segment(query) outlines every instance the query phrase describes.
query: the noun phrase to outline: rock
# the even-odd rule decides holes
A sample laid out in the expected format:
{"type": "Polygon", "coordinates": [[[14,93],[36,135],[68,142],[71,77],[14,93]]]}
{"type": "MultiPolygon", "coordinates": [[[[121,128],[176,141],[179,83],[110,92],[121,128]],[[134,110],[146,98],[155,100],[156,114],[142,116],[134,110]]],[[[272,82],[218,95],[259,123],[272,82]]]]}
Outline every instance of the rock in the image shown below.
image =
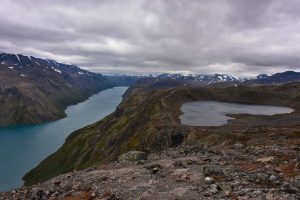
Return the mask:
{"type": "MultiPolygon", "coordinates": [[[[262,164],[257,163],[253,163],[253,157],[262,158],[266,156],[266,149],[263,154],[259,150],[250,151],[248,156],[246,152],[234,154],[239,151],[233,150],[231,145],[231,151],[226,154],[220,154],[217,150],[214,157],[214,151],[208,151],[192,152],[182,155],[177,152],[182,149],[187,149],[187,147],[183,147],[166,150],[159,152],[151,153],[143,165],[138,165],[138,162],[114,162],[103,165],[98,165],[72,173],[59,176],[37,185],[25,187],[6,193],[0,194],[0,199],[98,199],[138,199],[142,200],[163,199],[236,199],[244,200],[251,199],[299,199],[300,189],[300,176],[286,177],[280,177],[280,174],[274,170],[278,163],[267,162],[262,164]],[[198,163],[204,155],[211,158],[208,162],[200,165],[198,163]],[[227,161],[226,165],[221,167],[218,163],[221,161],[227,161]],[[256,157],[256,152],[260,153],[260,157],[256,157]],[[270,187],[274,187],[273,191],[270,193],[270,187]],[[220,155],[224,155],[219,161],[220,155]],[[255,168],[251,167],[255,164],[255,168]]],[[[279,166],[285,173],[286,169],[279,162],[279,166]]],[[[294,158],[298,155],[295,151],[290,157],[294,158]]],[[[294,163],[291,163],[292,168],[294,171],[294,163]]],[[[283,153],[287,150],[283,149],[283,153]]]]}
{"type": "Polygon", "coordinates": [[[202,170],[203,174],[207,175],[205,176],[218,175],[223,175],[224,173],[222,167],[215,165],[206,165],[208,166],[204,166],[202,170]]]}
{"type": "Polygon", "coordinates": [[[275,200],[273,192],[274,192],[274,189],[271,189],[266,195],[266,200],[275,200]]]}
{"type": "Polygon", "coordinates": [[[247,192],[247,190],[245,189],[240,189],[237,193],[238,196],[244,196],[247,192]]]}
{"type": "Polygon", "coordinates": [[[210,177],[205,177],[204,181],[205,181],[206,184],[213,184],[215,182],[214,178],[210,177]]]}
{"type": "Polygon", "coordinates": [[[153,168],[152,168],[151,172],[152,174],[156,174],[159,170],[159,168],[155,168],[157,167],[153,168]]]}
{"type": "Polygon", "coordinates": [[[163,166],[161,164],[155,163],[153,164],[144,165],[144,169],[145,168],[148,170],[153,170],[151,169],[155,168],[163,169],[163,166]]]}
{"type": "Polygon", "coordinates": [[[231,193],[230,191],[226,190],[224,191],[223,192],[224,196],[229,197],[231,193]]]}
{"type": "Polygon", "coordinates": [[[187,165],[197,164],[197,161],[192,159],[187,159],[186,164],[187,162],[187,165]]]}
{"type": "Polygon", "coordinates": [[[278,179],[275,175],[271,175],[269,179],[272,183],[273,182],[277,180],[278,179]]]}
{"type": "Polygon", "coordinates": [[[181,160],[177,160],[177,162],[176,160],[174,164],[173,164],[175,168],[186,168],[187,167],[183,161],[181,160]]]}
{"type": "Polygon", "coordinates": [[[95,198],[96,197],[96,193],[97,192],[93,191],[90,193],[91,197],[95,198]]]}
{"type": "Polygon", "coordinates": [[[262,194],[262,191],[260,190],[256,190],[252,193],[255,194],[257,196],[262,194]]]}
{"type": "Polygon", "coordinates": [[[175,195],[177,197],[184,197],[184,195],[190,190],[187,188],[181,187],[177,187],[179,188],[176,188],[169,192],[175,195]]]}
{"type": "Polygon", "coordinates": [[[240,143],[236,143],[235,145],[234,143],[234,148],[236,149],[240,149],[244,148],[244,145],[240,143]]]}
{"type": "Polygon", "coordinates": [[[85,181],[87,180],[83,181],[83,183],[81,185],[81,190],[86,191],[87,191],[91,190],[93,183],[93,181],[85,181]]]}
{"type": "Polygon", "coordinates": [[[219,190],[219,186],[216,184],[211,184],[210,187],[210,192],[214,194],[216,194],[219,190]]]}
{"type": "Polygon", "coordinates": [[[218,185],[223,192],[223,193],[226,197],[230,196],[230,195],[232,192],[232,185],[231,185],[227,182],[223,182],[225,183],[219,183],[218,185]]]}
{"type": "Polygon", "coordinates": [[[61,182],[60,180],[55,180],[53,183],[53,184],[58,186],[59,184],[60,186],[61,182]]]}
{"type": "Polygon", "coordinates": [[[264,162],[262,163],[266,162],[270,162],[274,160],[274,156],[269,156],[271,157],[265,157],[257,159],[257,162],[264,162]]]}
{"type": "Polygon", "coordinates": [[[218,163],[218,165],[223,166],[224,166],[228,163],[226,161],[222,160],[221,159],[218,163]]]}
{"type": "Polygon", "coordinates": [[[81,189],[81,185],[79,184],[74,184],[71,188],[73,189],[71,190],[79,191],[81,189]]]}
{"type": "Polygon", "coordinates": [[[274,168],[274,170],[278,173],[282,173],[282,169],[278,167],[274,168]]]}
{"type": "Polygon", "coordinates": [[[248,177],[249,181],[259,183],[265,183],[269,182],[269,175],[264,172],[258,172],[248,177]]]}
{"type": "Polygon", "coordinates": [[[300,193],[300,189],[296,187],[292,184],[288,184],[284,185],[284,186],[283,190],[288,193],[291,194],[299,194],[300,193]]]}
{"type": "Polygon", "coordinates": [[[67,179],[71,178],[71,174],[67,174],[66,177],[67,179]]]}
{"type": "Polygon", "coordinates": [[[148,154],[144,152],[140,151],[130,151],[126,153],[120,155],[118,159],[120,162],[129,161],[129,162],[133,162],[141,160],[146,160],[148,156],[148,154]]]}

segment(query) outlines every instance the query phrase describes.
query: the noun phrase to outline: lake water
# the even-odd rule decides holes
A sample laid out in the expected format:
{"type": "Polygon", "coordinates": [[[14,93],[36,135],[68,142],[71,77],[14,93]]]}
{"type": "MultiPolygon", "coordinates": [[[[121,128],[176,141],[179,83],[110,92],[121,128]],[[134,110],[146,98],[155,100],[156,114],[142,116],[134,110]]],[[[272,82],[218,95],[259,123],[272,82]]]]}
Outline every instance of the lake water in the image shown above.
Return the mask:
{"type": "Polygon", "coordinates": [[[31,169],[38,165],[39,162],[55,151],[61,146],[68,135],[74,131],[85,126],[98,121],[114,111],[117,106],[122,100],[122,96],[127,88],[128,87],[116,87],[112,89],[105,90],[91,97],[87,100],[79,104],[70,106],[66,109],[67,117],[56,121],[39,125],[25,126],[19,126],[0,129],[0,191],[10,190],[23,185],[22,176],[31,169]]]}
{"type": "Polygon", "coordinates": [[[213,101],[196,101],[194,102],[189,102],[182,105],[181,109],[184,114],[180,116],[181,122],[183,124],[193,126],[220,126],[228,123],[228,119],[234,119],[225,115],[227,114],[241,114],[264,115],[271,115],[289,113],[293,112],[293,109],[285,107],[277,106],[256,105],[233,103],[229,103],[213,101]]]}

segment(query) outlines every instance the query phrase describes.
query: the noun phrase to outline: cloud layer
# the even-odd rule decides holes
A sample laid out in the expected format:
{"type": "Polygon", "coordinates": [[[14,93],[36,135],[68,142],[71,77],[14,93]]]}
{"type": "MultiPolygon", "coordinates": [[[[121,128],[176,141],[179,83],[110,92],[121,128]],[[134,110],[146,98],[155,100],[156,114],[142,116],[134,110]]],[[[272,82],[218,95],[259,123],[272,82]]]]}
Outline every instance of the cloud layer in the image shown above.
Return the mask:
{"type": "Polygon", "coordinates": [[[214,0],[191,0],[187,1],[179,0],[126,0],[63,0],[28,0],[24,1],[14,0],[0,0],[0,50],[6,52],[21,53],[34,56],[54,59],[63,62],[75,64],[90,70],[100,72],[127,73],[145,73],[174,72],[178,71],[198,73],[213,73],[217,72],[245,76],[261,73],[273,73],[284,70],[300,70],[300,2],[296,0],[283,1],[279,0],[226,0],[222,1],[214,0]]]}

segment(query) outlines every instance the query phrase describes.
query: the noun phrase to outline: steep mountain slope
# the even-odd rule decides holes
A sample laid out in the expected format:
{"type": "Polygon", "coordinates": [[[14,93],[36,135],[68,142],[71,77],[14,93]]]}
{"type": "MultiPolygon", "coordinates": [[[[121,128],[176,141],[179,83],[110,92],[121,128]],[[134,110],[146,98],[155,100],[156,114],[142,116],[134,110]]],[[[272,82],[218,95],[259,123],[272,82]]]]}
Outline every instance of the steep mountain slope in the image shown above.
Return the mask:
{"type": "Polygon", "coordinates": [[[132,150],[150,151],[175,147],[181,144],[198,144],[206,141],[213,142],[227,141],[229,142],[238,138],[240,133],[246,132],[254,126],[267,126],[272,127],[289,126],[287,127],[299,126],[300,114],[299,115],[300,105],[300,84],[296,83],[281,86],[247,87],[243,86],[223,88],[214,87],[206,88],[199,87],[195,88],[182,86],[172,87],[169,82],[165,83],[147,78],[139,81],[127,91],[122,102],[115,112],[99,122],[86,127],[75,132],[69,136],[62,147],[55,153],[43,161],[34,169],[24,176],[25,184],[31,184],[46,180],[53,176],[73,170],[83,169],[98,163],[105,163],[116,159],[122,153],[132,150]],[[261,116],[238,116],[234,123],[221,127],[191,127],[180,124],[179,117],[181,113],[180,108],[183,102],[193,100],[218,100],[222,101],[261,104],[282,105],[289,106],[297,110],[292,114],[271,116],[267,117],[261,116]]]}
{"type": "Polygon", "coordinates": [[[92,94],[96,93],[104,89],[120,85],[129,85],[135,81],[135,77],[107,77],[100,74],[90,72],[81,69],[73,65],[67,65],[51,60],[37,58],[15,54],[0,53],[0,126],[19,124],[32,124],[44,122],[60,118],[65,116],[64,110],[68,105],[77,103],[85,99],[92,94]]]}

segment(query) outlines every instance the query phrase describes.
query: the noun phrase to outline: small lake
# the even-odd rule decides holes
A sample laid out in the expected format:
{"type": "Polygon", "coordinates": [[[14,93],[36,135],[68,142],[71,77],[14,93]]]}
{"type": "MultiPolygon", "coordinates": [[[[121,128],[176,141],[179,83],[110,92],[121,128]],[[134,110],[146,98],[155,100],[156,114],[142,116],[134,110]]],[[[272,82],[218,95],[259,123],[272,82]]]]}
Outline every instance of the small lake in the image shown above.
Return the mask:
{"type": "Polygon", "coordinates": [[[189,102],[182,105],[181,109],[184,114],[180,116],[181,122],[183,124],[193,126],[219,126],[227,124],[229,119],[234,119],[231,117],[226,116],[226,114],[240,114],[263,115],[270,115],[290,113],[294,111],[293,109],[286,107],[277,106],[259,105],[255,105],[235,103],[231,103],[212,101],[196,101],[194,102],[189,102]]]}
{"type": "Polygon", "coordinates": [[[97,94],[92,96],[87,100],[79,104],[70,106],[66,109],[67,117],[59,120],[48,123],[38,125],[26,126],[18,126],[6,128],[0,128],[0,192],[10,190],[19,187],[23,184],[22,178],[26,172],[38,165],[38,163],[57,150],[62,145],[69,134],[78,129],[98,121],[114,111],[122,99],[122,96],[127,88],[128,87],[116,87],[111,89],[105,90],[97,94]]]}

